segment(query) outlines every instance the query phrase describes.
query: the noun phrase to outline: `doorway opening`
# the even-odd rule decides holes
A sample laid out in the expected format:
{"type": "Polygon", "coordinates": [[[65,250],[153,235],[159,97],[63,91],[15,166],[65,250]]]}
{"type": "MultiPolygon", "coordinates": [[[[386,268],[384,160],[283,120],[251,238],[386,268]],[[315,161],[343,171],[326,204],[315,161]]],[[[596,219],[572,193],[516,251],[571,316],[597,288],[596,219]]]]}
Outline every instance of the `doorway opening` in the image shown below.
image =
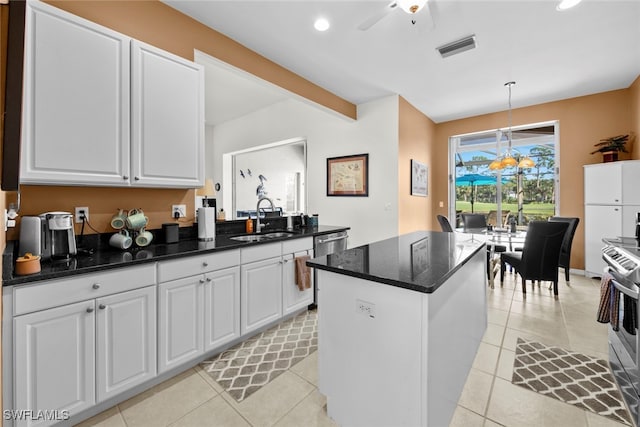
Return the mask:
{"type": "Polygon", "coordinates": [[[460,214],[465,212],[484,213],[488,218],[488,223],[501,228],[514,221],[518,226],[525,227],[532,220],[545,220],[559,212],[559,177],[558,121],[547,122],[525,125],[512,128],[512,151],[517,160],[526,156],[533,160],[535,166],[526,168],[516,166],[508,168],[493,170],[489,168],[490,163],[505,152],[507,141],[506,131],[502,130],[485,131],[453,136],[449,140],[449,217],[460,227],[460,214]],[[498,220],[497,212],[501,212],[501,216],[498,220]]]}

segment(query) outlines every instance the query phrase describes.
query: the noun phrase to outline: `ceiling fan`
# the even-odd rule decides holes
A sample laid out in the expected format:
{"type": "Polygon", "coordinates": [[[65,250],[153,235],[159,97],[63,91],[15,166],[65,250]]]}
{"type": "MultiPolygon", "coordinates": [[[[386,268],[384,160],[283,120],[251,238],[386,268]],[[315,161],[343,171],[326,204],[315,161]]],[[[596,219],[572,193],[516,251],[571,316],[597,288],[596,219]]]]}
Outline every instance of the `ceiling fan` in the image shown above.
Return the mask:
{"type": "Polygon", "coordinates": [[[394,0],[379,11],[368,18],[360,24],[357,28],[362,31],[366,31],[392,12],[399,8],[411,15],[411,20],[412,24],[416,24],[415,15],[426,8],[427,12],[426,16],[429,22],[429,25],[432,29],[434,26],[432,0],[394,0]]]}

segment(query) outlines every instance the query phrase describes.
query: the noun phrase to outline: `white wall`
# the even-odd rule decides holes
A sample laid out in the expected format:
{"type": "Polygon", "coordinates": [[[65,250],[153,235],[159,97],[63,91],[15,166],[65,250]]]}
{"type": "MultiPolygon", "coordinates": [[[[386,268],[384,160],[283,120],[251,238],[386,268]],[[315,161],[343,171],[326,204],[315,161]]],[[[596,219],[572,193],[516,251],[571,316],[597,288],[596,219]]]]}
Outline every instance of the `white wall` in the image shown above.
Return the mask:
{"type": "MultiPolygon", "coordinates": [[[[230,186],[222,181],[222,154],[297,137],[307,139],[307,176],[308,214],[318,213],[321,225],[351,226],[349,247],[357,246],[397,235],[398,219],[397,191],[398,187],[398,97],[394,95],[358,105],[358,121],[350,121],[343,119],[302,102],[291,99],[207,130],[207,146],[206,175],[223,184],[222,192],[230,186]],[[369,197],[326,197],[326,158],[331,157],[369,153],[369,197]]],[[[222,195],[218,194],[218,203],[222,202],[222,195]]],[[[276,163],[278,159],[267,159],[276,163]]]]}

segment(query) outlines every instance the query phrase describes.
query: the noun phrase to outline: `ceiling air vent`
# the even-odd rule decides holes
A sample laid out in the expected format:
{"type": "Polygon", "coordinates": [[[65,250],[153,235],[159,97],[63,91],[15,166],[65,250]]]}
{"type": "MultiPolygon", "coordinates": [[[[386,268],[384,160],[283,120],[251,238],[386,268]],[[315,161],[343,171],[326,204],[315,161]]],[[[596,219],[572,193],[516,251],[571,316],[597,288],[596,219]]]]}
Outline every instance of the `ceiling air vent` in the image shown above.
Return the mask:
{"type": "Polygon", "coordinates": [[[475,48],[476,44],[475,35],[471,35],[466,37],[449,43],[439,47],[437,49],[443,58],[444,58],[475,48]]]}

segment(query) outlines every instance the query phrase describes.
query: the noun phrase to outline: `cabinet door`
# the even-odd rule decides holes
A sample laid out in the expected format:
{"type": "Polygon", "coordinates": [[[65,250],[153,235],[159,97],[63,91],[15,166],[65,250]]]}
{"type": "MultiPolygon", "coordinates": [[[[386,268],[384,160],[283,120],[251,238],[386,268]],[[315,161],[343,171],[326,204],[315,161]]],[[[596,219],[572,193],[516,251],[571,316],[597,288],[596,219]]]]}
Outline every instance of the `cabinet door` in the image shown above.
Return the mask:
{"type": "Polygon", "coordinates": [[[584,190],[585,204],[600,204],[611,205],[623,203],[622,198],[622,167],[619,161],[610,163],[585,166],[584,173],[584,190]]]}
{"type": "Polygon", "coordinates": [[[607,206],[589,205],[585,207],[585,271],[588,276],[602,276],[605,263],[602,259],[602,254],[601,250],[604,245],[602,241],[602,237],[614,237],[622,235],[622,206],[607,206]]]}
{"type": "MultiPolygon", "coordinates": [[[[95,404],[95,313],[94,301],[90,300],[20,316],[14,318],[15,355],[14,361],[15,367],[15,408],[25,410],[68,410],[71,416],[95,404]]],[[[54,422],[17,421],[18,426],[39,426],[50,425],[54,422]]]]}
{"type": "Polygon", "coordinates": [[[158,369],[159,373],[163,372],[190,360],[203,353],[203,325],[204,321],[203,310],[203,293],[204,276],[201,275],[160,284],[158,288],[159,296],[158,354],[158,369]]]}
{"type": "Polygon", "coordinates": [[[97,392],[97,401],[101,402],[136,385],[155,377],[156,373],[156,291],[155,286],[143,288],[106,297],[97,300],[97,330],[96,370],[97,392]]]}
{"type": "Polygon", "coordinates": [[[282,318],[282,261],[279,257],[242,265],[241,270],[241,335],[254,330],[282,318]]]}
{"type": "MultiPolygon", "coordinates": [[[[283,280],[282,284],[283,288],[283,309],[284,315],[291,313],[313,303],[313,282],[311,287],[311,288],[300,291],[296,283],[296,276],[295,257],[310,255],[312,251],[304,251],[283,256],[283,280]]],[[[313,281],[313,273],[310,278],[313,281]]]]}
{"type": "Polygon", "coordinates": [[[185,187],[189,188],[202,187],[204,180],[204,72],[202,66],[161,50],[137,41],[132,41],[132,170],[133,178],[132,185],[139,186],[185,187]]]}
{"type": "Polygon", "coordinates": [[[28,2],[27,7],[25,42],[24,101],[22,130],[21,183],[36,184],[71,184],[128,185],[130,128],[129,123],[130,39],[120,34],[46,4],[38,2],[28,2]]]}
{"type": "Polygon", "coordinates": [[[240,267],[234,267],[206,274],[205,285],[205,321],[204,325],[205,341],[205,352],[227,343],[240,336],[240,267]]]}
{"type": "Polygon", "coordinates": [[[621,162],[622,172],[621,180],[622,190],[622,200],[624,204],[631,205],[640,205],[640,191],[638,191],[638,182],[640,182],[640,161],[625,161],[621,162]]]}

